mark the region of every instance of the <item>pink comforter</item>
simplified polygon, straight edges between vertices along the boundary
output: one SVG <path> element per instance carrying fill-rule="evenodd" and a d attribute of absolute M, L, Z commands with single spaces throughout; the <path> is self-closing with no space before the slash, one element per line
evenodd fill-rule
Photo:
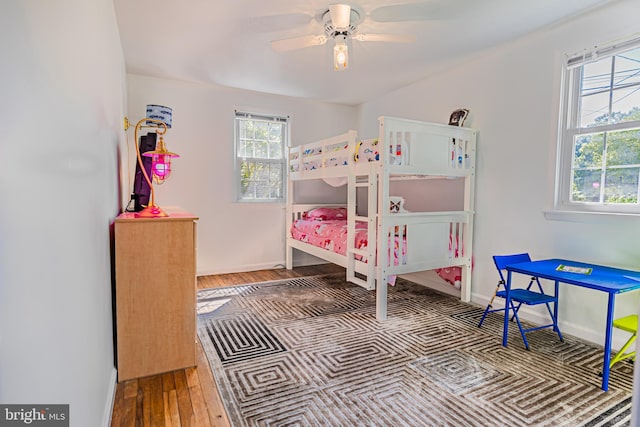
<path fill-rule="evenodd" d="M 347 225 L 346 220 L 314 220 L 298 219 L 293 222 L 291 229 L 291 234 L 294 239 L 320 247 L 342 255 L 346 255 L 347 245 Z M 401 237 L 395 236 L 391 245 L 392 236 L 389 236 L 389 250 L 394 252 L 389 256 L 394 265 L 406 264 L 406 236 Z M 449 267 L 436 270 L 439 276 L 457 288 L 460 288 L 461 267 Z M 362 249 L 367 248 L 367 224 L 358 221 L 356 225 L 355 248 Z M 395 275 L 388 278 L 391 284 L 395 283 Z"/>
<path fill-rule="evenodd" d="M 346 220 L 326 220 L 322 221 L 314 220 L 298 219 L 293 222 L 291 229 L 292 237 L 297 240 L 317 246 L 342 255 L 346 255 L 347 247 L 347 224 Z M 389 261 L 395 265 L 401 265 L 406 264 L 406 256 L 407 248 L 406 235 L 396 231 L 394 236 L 389 235 Z M 356 222 L 355 248 L 360 249 L 365 249 L 368 243 L 367 234 L 367 224 L 362 222 Z M 394 285 L 397 277 L 393 275 L 387 278 L 388 283 Z M 363 258 L 357 255 L 355 258 L 360 260 Z"/>
<path fill-rule="evenodd" d="M 347 225 L 346 220 L 328 220 L 322 221 L 298 219 L 292 224 L 291 233 L 294 239 L 344 255 L 346 255 L 347 245 Z M 367 225 L 364 223 L 356 223 L 356 228 L 355 247 L 359 249 L 367 248 Z"/>

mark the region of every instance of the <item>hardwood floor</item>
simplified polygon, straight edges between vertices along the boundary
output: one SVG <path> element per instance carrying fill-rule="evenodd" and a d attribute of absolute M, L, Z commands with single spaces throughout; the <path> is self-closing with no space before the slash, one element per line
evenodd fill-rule
<path fill-rule="evenodd" d="M 153 376 L 126 381 L 117 384 L 111 427 L 179 426 L 184 427 L 231 427 L 226 414 L 204 352 L 200 344 L 197 344 L 197 366 Z M 205 276 L 198 277 L 197 284 L 198 289 L 228 286 L 256 282 L 291 278 L 345 271 L 342 267 L 332 264 L 324 264 L 314 266 L 298 267 L 291 270 L 279 269 Z"/>

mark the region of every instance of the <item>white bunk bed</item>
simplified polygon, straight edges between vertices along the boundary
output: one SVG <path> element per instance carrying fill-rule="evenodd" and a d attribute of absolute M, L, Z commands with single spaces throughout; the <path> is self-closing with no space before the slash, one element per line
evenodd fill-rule
<path fill-rule="evenodd" d="M 293 248 L 347 268 L 347 280 L 371 290 L 376 289 L 376 316 L 379 321 L 387 318 L 387 278 L 403 274 L 453 266 L 462 267 L 460 296 L 463 301 L 470 301 L 471 280 L 476 137 L 476 131 L 472 129 L 390 117 L 380 117 L 376 150 L 362 150 L 368 144 L 375 144 L 374 140 L 358 141 L 356 132 L 352 131 L 317 142 L 290 147 L 288 158 L 287 246 L 286 267 L 291 270 L 293 264 Z M 342 255 L 293 238 L 290 231 L 293 223 L 312 209 L 325 205 L 297 204 L 294 189 L 294 182 L 315 179 L 347 182 L 347 241 L 346 254 Z M 444 178 L 464 179 L 463 211 L 416 212 L 392 213 L 389 208 L 392 201 L 398 201 L 389 194 L 390 181 Z M 358 222 L 366 225 L 368 243 L 366 248 L 355 248 L 355 235 Z M 357 188 L 367 193 L 366 208 L 357 206 Z M 400 241 L 406 252 L 399 257 L 393 257 L 394 247 Z"/>

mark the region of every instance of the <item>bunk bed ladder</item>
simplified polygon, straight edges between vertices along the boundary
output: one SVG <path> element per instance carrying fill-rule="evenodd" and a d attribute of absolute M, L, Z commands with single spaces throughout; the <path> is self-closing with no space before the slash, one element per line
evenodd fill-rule
<path fill-rule="evenodd" d="M 368 242 L 377 242 L 377 233 L 378 183 L 377 164 L 370 164 L 369 174 L 367 180 L 368 185 L 367 198 L 368 204 L 367 209 L 367 218 Z M 376 245 L 372 243 L 368 243 L 366 256 L 367 260 L 367 289 L 375 289 L 376 285 L 377 264 L 376 261 Z"/>
<path fill-rule="evenodd" d="M 375 244 L 368 244 L 366 249 L 355 248 L 356 223 L 361 222 L 367 222 L 368 242 L 376 242 L 376 218 L 375 213 L 377 209 L 377 177 L 372 167 L 368 175 L 359 175 L 351 174 L 348 178 L 348 194 L 347 198 L 348 202 L 347 223 L 347 280 L 357 284 L 369 290 L 375 289 L 376 266 L 375 252 Z M 367 187 L 368 209 L 368 216 L 358 216 L 357 207 L 357 188 Z M 356 257 L 367 261 L 366 273 L 362 273 L 366 278 L 356 275 Z"/>

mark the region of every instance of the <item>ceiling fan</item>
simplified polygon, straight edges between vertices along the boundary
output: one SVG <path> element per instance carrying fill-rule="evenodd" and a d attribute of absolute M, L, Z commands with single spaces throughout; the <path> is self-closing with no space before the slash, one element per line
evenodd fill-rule
<path fill-rule="evenodd" d="M 348 67 L 348 49 L 347 40 L 352 39 L 360 41 L 410 43 L 415 41 L 415 37 L 407 35 L 381 34 L 357 34 L 358 26 L 361 22 L 360 12 L 345 4 L 333 4 L 321 15 L 325 35 L 310 35 L 274 41 L 271 42 L 272 49 L 277 52 L 282 52 L 326 44 L 329 39 L 335 40 L 334 51 L 334 69 L 343 70 Z"/>

